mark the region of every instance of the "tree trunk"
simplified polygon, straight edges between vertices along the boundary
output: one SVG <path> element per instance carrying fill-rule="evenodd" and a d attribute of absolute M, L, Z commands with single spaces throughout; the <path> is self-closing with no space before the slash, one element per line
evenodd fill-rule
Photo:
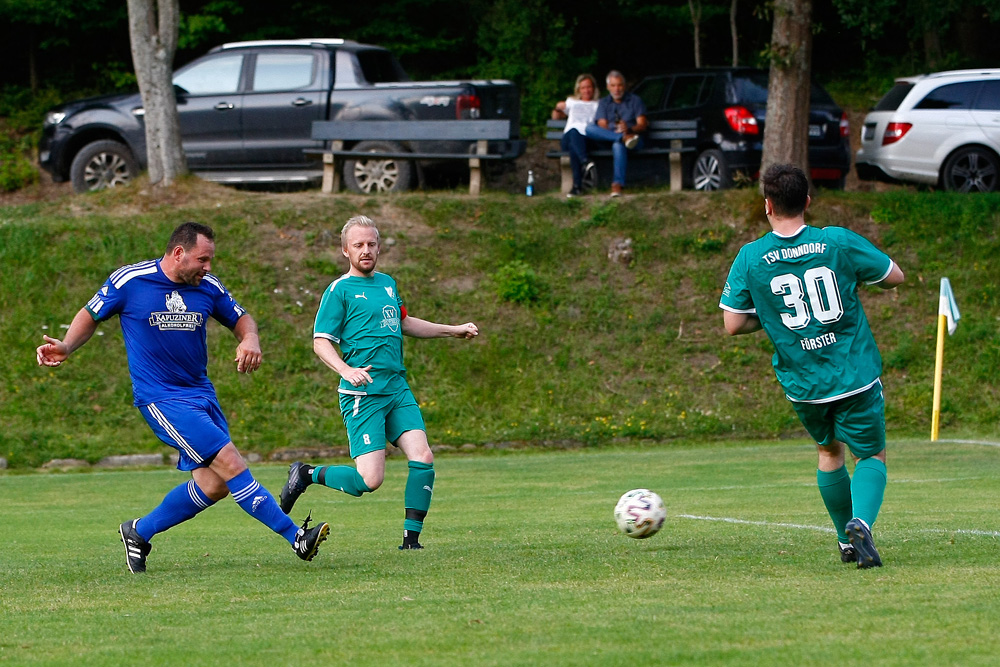
<path fill-rule="evenodd" d="M 812 38 L 811 21 L 812 4 L 810 0 L 775 0 L 770 55 L 771 63 L 761 173 L 775 163 L 790 163 L 800 167 L 809 175 L 808 154 L 808 126 L 810 95 Z"/>
<path fill-rule="evenodd" d="M 701 62 L 700 33 L 701 5 L 700 0 L 689 0 L 689 8 L 691 16 L 693 28 L 694 52 L 694 62 L 696 68 L 701 68 Z"/>
<path fill-rule="evenodd" d="M 737 15 L 737 6 L 738 0 L 732 0 L 730 10 L 730 25 L 732 48 L 732 66 L 736 68 L 739 64 L 738 46 Z"/>
<path fill-rule="evenodd" d="M 127 0 L 132 57 L 145 112 L 144 116 L 148 169 L 150 181 L 154 186 L 169 187 L 178 176 L 188 172 L 181 144 L 179 123 L 172 80 L 173 61 L 177 43 L 179 22 L 179 0 Z"/>

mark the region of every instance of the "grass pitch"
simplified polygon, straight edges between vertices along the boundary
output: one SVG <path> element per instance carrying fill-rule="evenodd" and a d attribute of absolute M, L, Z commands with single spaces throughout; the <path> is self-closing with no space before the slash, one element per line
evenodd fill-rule
<path fill-rule="evenodd" d="M 815 487 L 813 448 L 800 440 L 719 445 L 688 444 L 608 449 L 438 457 L 435 498 L 420 552 L 399 552 L 405 461 L 390 458 L 385 486 L 360 500 L 324 488 L 310 487 L 292 514 L 300 522 L 306 511 L 331 524 L 331 537 L 312 564 L 297 560 L 285 542 L 249 518 L 229 498 L 190 522 L 155 537 L 146 575 L 128 574 L 116 525 L 150 510 L 185 474 L 164 470 L 69 474 L 7 474 L 0 477 L 0 586 L 0 664 L 270 664 L 652 665 L 669 664 L 992 664 L 1000 650 L 994 622 L 1000 614 L 1000 570 L 997 566 L 1000 448 L 986 444 L 893 441 L 889 451 L 890 487 L 874 534 L 886 567 L 865 572 L 839 562 L 831 525 Z M 669 509 L 665 530 L 648 540 L 632 540 L 616 532 L 611 512 L 620 493 L 642 485 L 661 493 Z M 255 476 L 275 493 L 284 481 L 285 467 L 256 466 Z"/>

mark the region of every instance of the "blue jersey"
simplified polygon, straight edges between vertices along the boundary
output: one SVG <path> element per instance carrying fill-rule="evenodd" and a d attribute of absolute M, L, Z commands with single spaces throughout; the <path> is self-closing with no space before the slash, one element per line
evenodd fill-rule
<path fill-rule="evenodd" d="M 198 286 L 173 282 L 162 271 L 159 260 L 150 260 L 122 267 L 113 273 L 85 307 L 96 321 L 104 321 L 118 314 L 123 334 L 136 407 L 162 400 L 210 396 L 215 398 L 215 390 L 207 375 L 207 355 L 206 328 L 208 317 L 212 317 L 231 330 L 245 311 L 215 276 L 207 274 Z"/>

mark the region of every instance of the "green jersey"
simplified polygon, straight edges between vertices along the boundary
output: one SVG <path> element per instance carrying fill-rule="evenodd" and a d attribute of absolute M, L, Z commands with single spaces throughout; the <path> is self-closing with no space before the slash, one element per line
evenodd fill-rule
<path fill-rule="evenodd" d="M 368 371 L 373 382 L 363 387 L 355 387 L 342 378 L 339 392 L 351 394 L 391 394 L 407 389 L 406 370 L 403 364 L 403 352 L 401 323 L 406 314 L 404 305 L 396 290 L 396 282 L 389 276 L 375 271 L 371 277 L 359 277 L 346 274 L 331 283 L 323 294 L 314 325 L 314 338 L 325 338 L 338 344 L 345 362 L 354 368 L 373 367 Z"/>
<path fill-rule="evenodd" d="M 730 312 L 756 314 L 775 349 L 772 361 L 777 378 L 791 401 L 821 403 L 833 401 L 864 391 L 879 381 L 882 365 L 881 358 L 857 292 L 859 283 L 874 284 L 886 279 L 893 267 L 892 260 L 865 238 L 847 229 L 836 227 L 818 228 L 804 225 L 795 234 L 785 237 L 772 232 L 742 247 L 730 271 L 719 306 Z"/>

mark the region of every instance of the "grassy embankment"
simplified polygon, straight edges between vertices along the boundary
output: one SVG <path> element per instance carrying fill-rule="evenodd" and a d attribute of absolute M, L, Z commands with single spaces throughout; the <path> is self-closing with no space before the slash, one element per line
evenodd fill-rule
<path fill-rule="evenodd" d="M 407 339 L 407 364 L 433 443 L 453 445 L 514 442 L 602 444 L 620 439 L 654 441 L 805 436 L 769 370 L 770 345 L 762 335 L 729 338 L 722 329 L 717 300 L 729 266 L 739 246 L 766 231 L 760 199 L 753 189 L 714 194 L 637 193 L 617 202 L 595 197 L 568 201 L 554 194 L 529 198 L 493 193 L 477 198 L 451 193 L 424 193 L 384 198 L 324 197 L 316 193 L 264 194 L 221 189 L 193 180 L 166 197 L 135 189 L 0 209 L 0 338 L 4 351 L 0 381 L 0 454 L 14 467 L 36 466 L 57 456 L 96 460 L 108 454 L 168 451 L 153 438 L 132 405 L 120 331 L 114 322 L 58 370 L 37 368 L 33 353 L 44 332 L 57 335 L 115 267 L 159 255 L 168 233 L 180 220 L 195 219 L 215 226 L 219 240 L 215 271 L 261 325 L 266 365 L 252 377 L 237 376 L 231 362 L 235 341 L 221 326 L 210 327 L 210 370 L 238 446 L 267 455 L 289 447 L 342 446 L 345 438 L 335 399 L 335 377 L 311 352 L 311 327 L 320 292 L 344 267 L 337 232 L 345 219 L 359 210 L 378 220 L 388 241 L 379 267 L 395 276 L 411 314 L 439 321 L 476 321 L 483 334 L 476 341 Z M 907 283 L 895 292 L 864 289 L 863 300 L 884 355 L 888 427 L 895 434 L 917 436 L 929 433 L 938 281 L 950 277 L 963 313 L 960 329 L 947 343 L 943 427 L 947 437 L 996 436 L 999 412 L 997 321 L 1000 316 L 999 196 L 967 196 L 901 190 L 889 193 L 822 192 L 810 211 L 813 224 L 847 226 L 876 240 L 907 272 Z M 635 259 L 630 268 L 608 260 L 608 244 L 625 237 L 632 239 Z"/>

